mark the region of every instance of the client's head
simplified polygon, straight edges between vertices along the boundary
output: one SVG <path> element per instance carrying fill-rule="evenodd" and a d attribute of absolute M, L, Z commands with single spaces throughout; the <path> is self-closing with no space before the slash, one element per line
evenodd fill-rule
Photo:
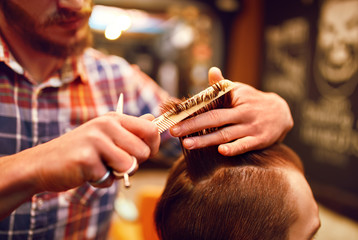
<path fill-rule="evenodd" d="M 155 217 L 158 233 L 161 239 L 213 239 L 217 240 L 222 239 L 301 239 L 310 240 L 318 229 L 320 224 L 317 205 L 315 201 L 310 188 L 303 174 L 301 162 L 295 153 L 286 146 L 278 144 L 263 150 L 251 152 L 233 157 L 225 157 L 208 149 L 197 156 L 192 155 L 193 150 L 175 164 L 171 171 L 164 191 L 157 206 Z"/>
<path fill-rule="evenodd" d="M 230 157 L 222 156 L 217 150 L 217 146 L 194 150 L 184 150 L 184 156 L 178 160 L 171 170 L 163 193 L 157 205 L 155 213 L 155 220 L 159 238 L 166 240 L 211 239 L 215 240 L 242 239 L 273 239 L 305 240 L 312 239 L 320 224 L 318 209 L 311 190 L 304 176 L 302 163 L 297 155 L 289 148 L 282 144 L 276 144 L 268 148 Z"/>

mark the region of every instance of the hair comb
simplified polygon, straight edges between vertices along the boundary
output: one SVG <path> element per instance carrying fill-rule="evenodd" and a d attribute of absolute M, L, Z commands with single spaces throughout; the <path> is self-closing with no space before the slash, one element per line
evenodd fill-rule
<path fill-rule="evenodd" d="M 218 82 L 209 87 L 190 98 L 180 103 L 172 105 L 173 107 L 152 121 L 158 126 L 159 133 L 161 133 L 198 111 L 230 91 L 234 88 L 235 84 L 229 80 L 224 79 Z"/>

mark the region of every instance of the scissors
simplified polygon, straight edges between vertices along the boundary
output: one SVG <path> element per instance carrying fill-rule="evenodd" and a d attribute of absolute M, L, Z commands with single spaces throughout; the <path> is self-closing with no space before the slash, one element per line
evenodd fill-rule
<path fill-rule="evenodd" d="M 118 179 L 122 179 L 123 177 L 125 187 L 128 188 L 132 185 L 131 184 L 129 180 L 129 176 L 133 175 L 138 168 L 138 164 L 137 159 L 133 156 L 132 155 L 133 161 L 133 162 L 131 166 L 126 172 L 122 173 L 118 172 L 107 167 L 107 170 L 103 177 L 98 180 L 93 182 L 89 182 L 92 186 L 97 187 L 108 180 L 112 174 Z M 121 93 L 119 97 L 118 103 L 117 105 L 116 112 L 120 114 L 123 114 L 123 93 Z"/>

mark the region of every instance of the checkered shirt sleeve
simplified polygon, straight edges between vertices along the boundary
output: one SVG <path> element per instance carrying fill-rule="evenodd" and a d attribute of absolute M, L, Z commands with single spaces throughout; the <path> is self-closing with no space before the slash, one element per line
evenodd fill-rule
<path fill-rule="evenodd" d="M 119 94 L 124 92 L 124 113 L 137 116 L 147 113 L 158 115 L 160 111 L 159 104 L 169 97 L 156 83 L 121 58 L 112 56 L 108 57 L 93 49 L 88 49 L 82 58 L 77 61 L 71 61 L 61 70 L 41 84 L 35 84 L 30 77 L 11 57 L 2 44 L 0 50 L 0 156 L 10 155 L 53 139 L 96 117 L 115 110 Z M 64 192 L 47 192 L 36 195 L 16 209 L 12 214 L 0 222 L 0 239 L 106 239 L 118 187 L 115 183 L 110 188 L 100 189 L 94 188 L 87 183 L 77 188 Z"/>

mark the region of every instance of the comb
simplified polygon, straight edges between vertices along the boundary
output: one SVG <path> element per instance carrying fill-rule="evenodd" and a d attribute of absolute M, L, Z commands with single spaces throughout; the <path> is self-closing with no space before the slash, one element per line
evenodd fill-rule
<path fill-rule="evenodd" d="M 224 79 L 218 82 L 209 87 L 190 98 L 178 104 L 152 121 L 158 126 L 159 133 L 161 133 L 193 114 L 214 101 L 230 91 L 234 88 L 235 84 L 229 80 Z"/>

